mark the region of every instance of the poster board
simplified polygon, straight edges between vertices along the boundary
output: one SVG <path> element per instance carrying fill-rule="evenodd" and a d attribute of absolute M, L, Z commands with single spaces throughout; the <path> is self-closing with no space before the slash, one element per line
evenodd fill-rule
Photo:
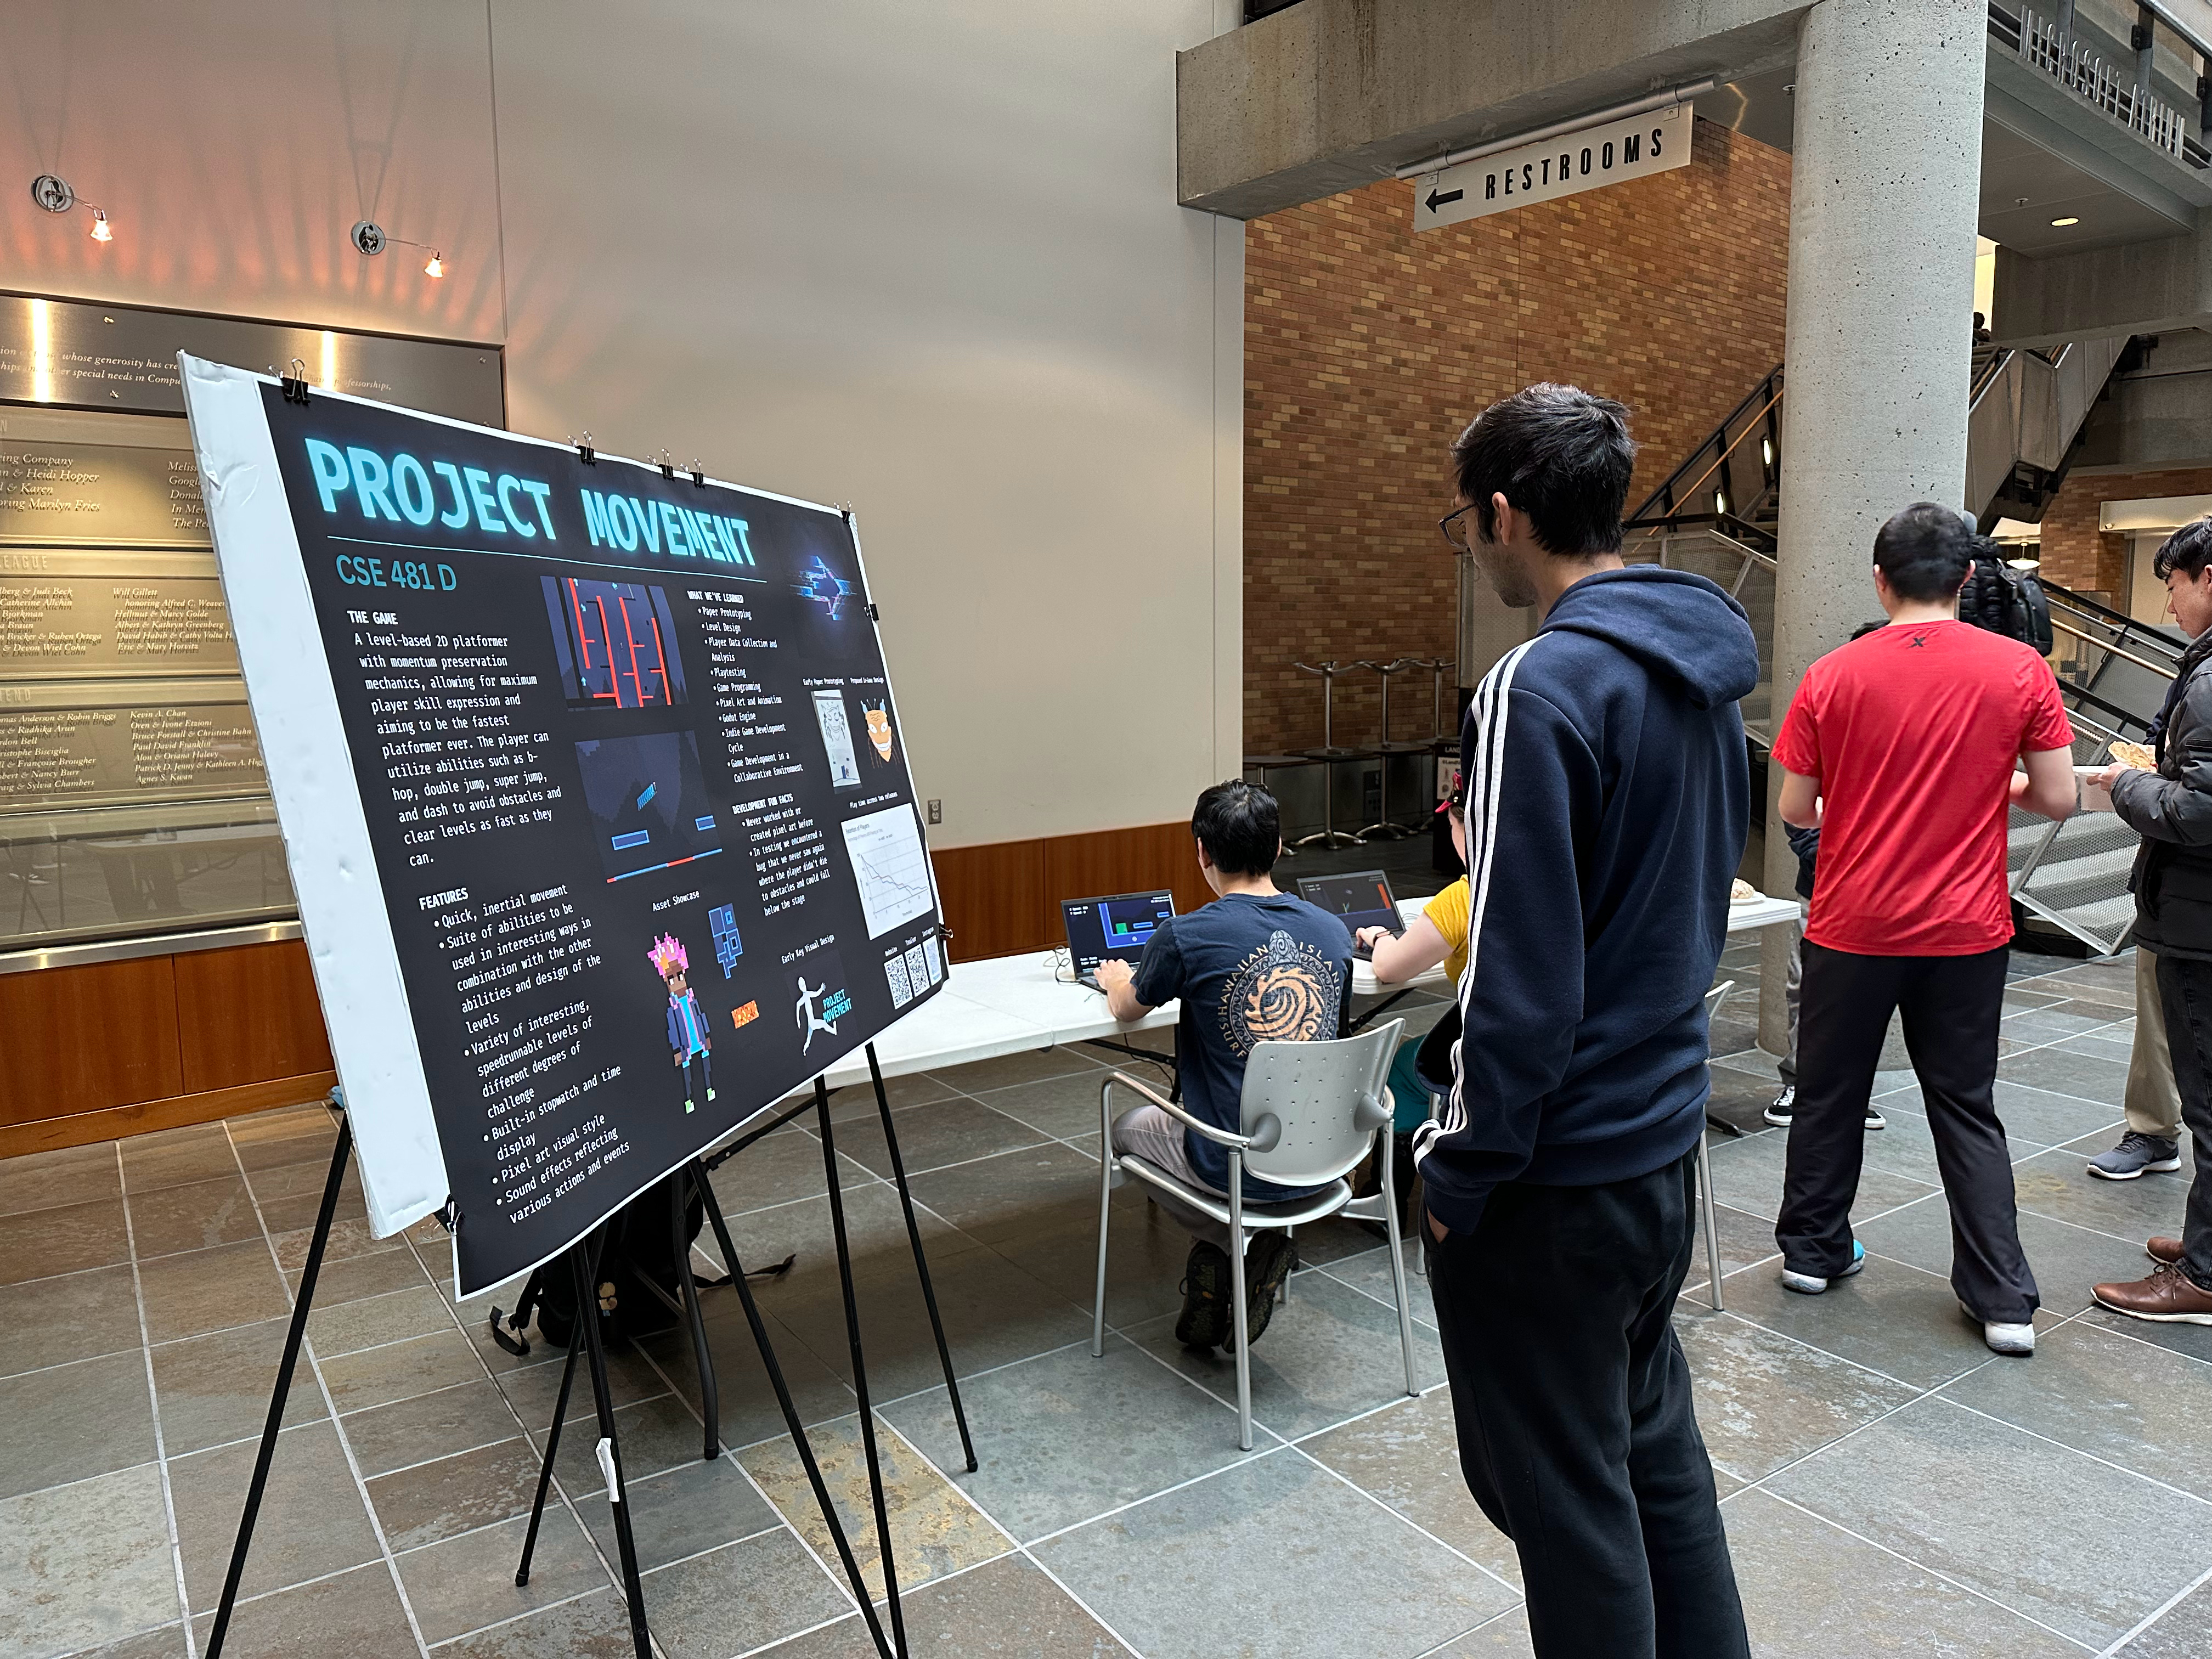
<path fill-rule="evenodd" d="M 458 1293 L 473 1295 L 553 1255 L 653 1182 L 855 1049 L 942 988 L 945 968 L 939 903 L 852 520 L 831 507 L 319 390 L 295 404 L 272 378 L 181 356 L 195 453 L 243 672 L 359 1156 L 373 1230 L 382 1237 L 451 1203 Z"/>

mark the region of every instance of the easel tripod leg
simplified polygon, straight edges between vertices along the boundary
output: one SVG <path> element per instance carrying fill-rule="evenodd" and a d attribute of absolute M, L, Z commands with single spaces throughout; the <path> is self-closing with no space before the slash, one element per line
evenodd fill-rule
<path fill-rule="evenodd" d="M 700 1194 L 732 1282 L 736 1290 L 792 1440 L 878 1655 L 891 1659 L 891 1650 L 873 1607 L 870 1590 L 836 1511 L 735 1249 L 726 1221 L 702 1165 L 696 1159 L 688 1166 L 692 1182 Z"/>
<path fill-rule="evenodd" d="M 517 1587 L 526 1586 L 553 1471 L 581 1346 L 572 1331 L 551 1423 L 547 1436 L 535 1498 L 515 1577 Z M 596 1253 L 586 1265 L 586 1278 L 596 1277 Z M 583 1317 L 583 1310 L 580 1307 L 577 1317 Z"/>
<path fill-rule="evenodd" d="M 703 1461 L 714 1462 L 718 1455 L 720 1420 L 718 1389 L 713 1360 L 708 1343 L 695 1274 L 690 1266 L 691 1238 L 684 1224 L 686 1212 L 684 1182 L 672 1182 L 672 1228 L 679 1292 L 692 1340 L 701 1393 L 704 1436 Z"/>
<path fill-rule="evenodd" d="M 879 1453 L 867 1381 L 857 1304 L 826 1084 L 819 1076 L 814 1082 L 818 1125 L 823 1147 L 826 1176 L 863 1445 L 867 1466 L 891 1626 L 899 1659 L 908 1659 Z"/>
<path fill-rule="evenodd" d="M 634 1539 L 623 1484 L 611 1390 L 599 1328 L 598 1296 L 581 1242 L 570 1252 L 577 1295 L 578 1317 L 581 1324 L 595 1395 L 600 1439 L 597 1449 L 612 1514 L 636 1659 L 653 1659 Z"/>
<path fill-rule="evenodd" d="M 878 1060 L 872 1043 L 867 1044 L 866 1052 L 909 1241 L 956 1421 L 968 1472 L 976 1472 L 978 1465 L 925 1253 Z"/>
<path fill-rule="evenodd" d="M 342 1117 L 317 1220 L 305 1262 L 277 1373 L 223 1589 L 210 1637 L 209 1659 L 219 1659 L 234 1607 L 299 1356 L 319 1275 L 326 1250 L 336 1206 L 351 1148 L 350 1118 Z"/>

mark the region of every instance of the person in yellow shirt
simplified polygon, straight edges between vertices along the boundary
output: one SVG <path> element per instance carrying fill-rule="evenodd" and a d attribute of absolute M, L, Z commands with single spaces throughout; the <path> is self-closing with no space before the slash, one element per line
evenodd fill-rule
<path fill-rule="evenodd" d="M 1370 950 L 1374 975 L 1380 985 L 1401 984 L 1442 962 L 1455 985 L 1464 972 L 1468 957 L 1471 889 L 1465 873 L 1438 893 L 1400 936 L 1380 926 L 1360 930 L 1357 942 Z M 1455 772 L 1451 793 L 1443 809 L 1448 811 L 1453 846 L 1465 865 L 1464 787 Z"/>

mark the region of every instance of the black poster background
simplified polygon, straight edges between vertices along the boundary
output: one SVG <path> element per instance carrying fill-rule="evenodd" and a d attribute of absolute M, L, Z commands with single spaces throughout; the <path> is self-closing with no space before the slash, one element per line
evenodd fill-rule
<path fill-rule="evenodd" d="M 270 385 L 264 398 L 375 856 L 450 1181 L 464 1291 L 487 1287 L 555 1253 L 658 1177 L 865 1042 L 942 986 L 942 944 L 906 759 L 849 524 L 837 514 L 645 468 L 325 397 L 295 406 Z M 678 1060 L 690 1035 L 653 951 L 664 937 L 680 943 L 712 1073 Z M 593 546 L 583 492 L 623 498 L 629 509 Z M 661 503 L 715 517 L 719 526 L 672 540 Z M 878 900 L 872 936 L 860 878 Z M 831 750 L 840 707 L 847 740 Z"/>

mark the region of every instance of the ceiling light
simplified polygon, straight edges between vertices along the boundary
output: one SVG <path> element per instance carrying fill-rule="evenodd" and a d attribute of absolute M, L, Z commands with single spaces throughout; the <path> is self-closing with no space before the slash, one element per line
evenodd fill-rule
<path fill-rule="evenodd" d="M 388 246 L 398 245 L 420 248 L 429 255 L 422 270 L 433 279 L 441 278 L 446 274 L 441 252 L 429 245 L 389 234 L 383 228 L 371 221 L 362 220 L 354 224 L 348 239 L 362 255 L 373 258 L 381 254 Z"/>
<path fill-rule="evenodd" d="M 2080 221 L 2077 216 L 2063 216 L 2053 219 L 2050 222 L 2052 228 L 2069 228 L 2078 224 Z"/>
<path fill-rule="evenodd" d="M 66 181 L 54 174 L 41 174 L 33 179 L 30 188 L 33 199 L 44 210 L 55 215 L 65 214 L 76 206 L 87 207 L 94 214 L 90 234 L 93 240 L 104 243 L 113 240 L 112 232 L 104 211 L 94 204 L 82 200 Z"/>

